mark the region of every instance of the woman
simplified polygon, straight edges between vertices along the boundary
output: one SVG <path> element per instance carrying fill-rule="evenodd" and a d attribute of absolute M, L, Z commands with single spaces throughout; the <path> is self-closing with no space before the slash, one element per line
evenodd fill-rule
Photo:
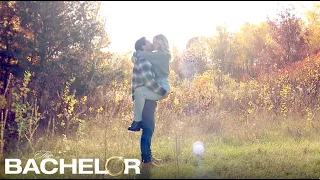
<path fill-rule="evenodd" d="M 152 65 L 154 70 L 155 80 L 158 83 L 166 90 L 166 94 L 158 94 L 148 88 L 144 86 L 138 88 L 134 90 L 134 121 L 128 129 L 132 131 L 140 131 L 141 125 L 142 116 L 142 112 L 146 99 L 153 100 L 159 100 L 167 97 L 170 91 L 169 79 L 169 63 L 171 59 L 171 53 L 169 49 L 169 44 L 167 39 L 164 35 L 160 34 L 153 37 L 153 48 L 156 52 L 146 51 L 138 51 L 133 54 L 133 59 L 137 59 L 142 58 L 148 60 Z"/>

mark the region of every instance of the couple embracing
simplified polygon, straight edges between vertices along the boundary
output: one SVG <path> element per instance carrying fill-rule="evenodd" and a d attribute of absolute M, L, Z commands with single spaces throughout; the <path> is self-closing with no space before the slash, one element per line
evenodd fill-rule
<path fill-rule="evenodd" d="M 142 166 L 147 166 L 154 165 L 155 158 L 152 157 L 151 146 L 151 141 L 155 125 L 155 110 L 157 106 L 157 102 L 156 101 L 167 98 L 170 92 L 169 79 L 169 63 L 171 59 L 171 53 L 169 49 L 169 44 L 167 39 L 164 35 L 160 34 L 153 37 L 153 44 L 144 37 L 143 37 L 136 41 L 135 46 L 136 53 L 135 51 L 132 57 L 132 62 L 134 63 L 132 79 L 132 98 L 134 102 L 134 119 L 131 125 L 128 129 L 130 131 L 140 131 L 142 128 L 142 133 L 140 145 L 141 150 Z"/>

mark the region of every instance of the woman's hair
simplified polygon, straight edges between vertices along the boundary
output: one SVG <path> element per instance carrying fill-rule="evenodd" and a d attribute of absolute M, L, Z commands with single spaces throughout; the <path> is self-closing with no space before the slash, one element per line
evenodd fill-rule
<path fill-rule="evenodd" d="M 163 51 L 169 55 L 171 56 L 171 53 L 169 48 L 169 44 L 167 39 L 164 35 L 160 34 L 158 36 L 157 34 L 154 38 L 161 46 L 162 51 Z"/>

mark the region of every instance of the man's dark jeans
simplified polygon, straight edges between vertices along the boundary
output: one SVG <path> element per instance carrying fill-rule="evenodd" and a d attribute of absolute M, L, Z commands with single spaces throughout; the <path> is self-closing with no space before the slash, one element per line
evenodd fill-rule
<path fill-rule="evenodd" d="M 155 110 L 157 106 L 157 102 L 155 101 L 150 100 L 146 100 L 145 103 L 142 115 L 142 120 L 141 124 L 142 128 L 142 133 L 140 145 L 141 151 L 142 162 L 147 163 L 151 162 L 152 161 L 151 142 L 151 141 L 155 126 Z"/>

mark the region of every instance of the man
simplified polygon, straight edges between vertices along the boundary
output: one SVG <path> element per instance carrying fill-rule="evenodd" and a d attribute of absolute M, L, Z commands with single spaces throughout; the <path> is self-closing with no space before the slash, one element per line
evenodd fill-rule
<path fill-rule="evenodd" d="M 152 157 L 151 146 L 151 141 L 155 126 L 155 110 L 157 106 L 157 102 L 152 100 L 146 100 L 143 108 L 141 125 L 142 133 L 140 145 L 142 162 L 142 167 L 147 168 L 151 166 L 151 165 L 155 165 L 152 160 L 158 160 Z M 159 89 L 159 84 L 155 82 L 154 77 L 154 71 L 150 62 L 145 59 L 139 59 L 134 62 L 133 74 L 132 85 L 133 92 L 137 88 L 143 86 L 147 84 L 152 84 L 151 90 L 155 89 Z M 136 41 L 135 46 L 136 51 L 140 50 L 141 51 L 153 51 L 153 45 L 143 37 Z M 165 98 L 169 95 L 166 94 Z M 144 68 L 138 68 L 142 66 Z M 134 97 L 132 94 L 132 100 Z"/>

